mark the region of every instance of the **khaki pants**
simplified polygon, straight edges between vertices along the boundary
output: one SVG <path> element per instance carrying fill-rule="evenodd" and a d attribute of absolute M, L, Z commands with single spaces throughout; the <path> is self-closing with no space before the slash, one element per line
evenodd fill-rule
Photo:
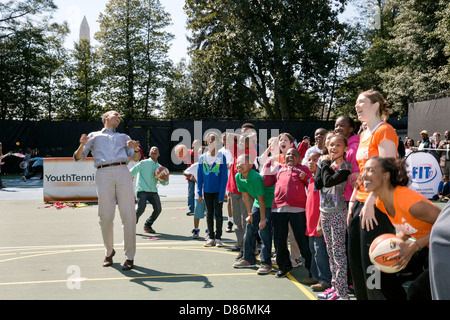
<path fill-rule="evenodd" d="M 242 251 L 244 244 L 244 238 L 247 224 L 246 219 L 248 215 L 242 196 L 242 195 L 229 192 L 228 196 L 231 203 L 232 209 L 233 221 L 236 227 L 235 232 L 237 240 L 237 245 Z"/>
<path fill-rule="evenodd" d="M 131 175 L 126 165 L 97 169 L 95 178 L 97 187 L 98 201 L 98 215 L 105 248 L 105 256 L 110 256 L 114 246 L 114 235 L 113 233 L 116 204 L 118 204 L 124 235 L 124 252 L 126 260 L 134 260 L 136 249 L 136 219 L 134 193 Z"/>

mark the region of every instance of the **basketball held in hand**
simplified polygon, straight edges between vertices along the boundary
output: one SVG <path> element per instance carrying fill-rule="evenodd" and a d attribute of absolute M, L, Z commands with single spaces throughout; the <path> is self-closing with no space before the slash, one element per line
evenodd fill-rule
<path fill-rule="evenodd" d="M 154 173 L 155 174 L 155 178 L 159 181 L 168 181 L 169 179 L 170 172 L 169 171 L 166 167 L 162 166 L 161 166 L 157 168 Z"/>
<path fill-rule="evenodd" d="M 398 237 L 394 234 L 387 233 L 379 236 L 373 241 L 370 247 L 369 252 L 370 261 L 376 266 L 383 272 L 388 273 L 396 273 L 402 269 L 393 265 L 398 261 L 398 257 L 394 257 L 400 252 L 400 247 L 398 243 L 404 241 Z"/>

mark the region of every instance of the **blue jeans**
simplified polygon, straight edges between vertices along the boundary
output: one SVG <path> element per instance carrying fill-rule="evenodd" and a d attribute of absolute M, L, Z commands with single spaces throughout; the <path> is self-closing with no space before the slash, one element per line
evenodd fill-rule
<path fill-rule="evenodd" d="M 273 233 L 272 224 L 272 215 L 271 208 L 266 208 L 265 212 L 266 216 L 266 224 L 265 228 L 261 230 L 259 229 L 260 215 L 260 209 L 256 207 L 252 207 L 252 214 L 253 220 L 252 224 L 247 224 L 246 229 L 244 244 L 244 258 L 248 263 L 252 264 L 256 264 L 255 249 L 257 232 L 262 240 L 262 246 L 260 255 L 261 263 L 262 264 L 271 266 L 272 264 L 271 260 L 272 238 Z"/>
<path fill-rule="evenodd" d="M 312 277 L 318 282 L 324 285 L 329 286 L 331 285 L 331 272 L 330 268 L 329 257 L 327 253 L 326 244 L 323 237 L 309 236 L 309 245 L 312 257 L 311 262 L 311 271 Z"/>
<path fill-rule="evenodd" d="M 146 221 L 144 225 L 149 227 L 153 226 L 152 225 L 158 217 L 162 210 L 159 194 L 156 192 L 149 192 L 141 191 L 137 193 L 137 200 L 136 219 L 136 223 L 138 223 L 138 220 L 145 210 L 147 199 L 153 207 L 153 211 L 150 217 Z"/>
<path fill-rule="evenodd" d="M 189 212 L 196 212 L 194 211 L 195 207 L 195 181 L 189 180 L 188 181 L 188 206 Z"/>
<path fill-rule="evenodd" d="M 308 242 L 308 238 L 305 234 L 306 230 L 306 217 L 305 212 L 294 213 L 286 212 L 272 212 L 272 221 L 274 233 L 274 243 L 276 251 L 276 258 L 280 271 L 290 271 L 293 267 L 290 259 L 290 255 L 287 244 L 288 240 L 288 230 L 289 232 L 288 223 L 290 222 L 293 232 L 301 253 L 301 255 L 305 260 L 305 266 L 310 274 L 311 260 L 311 254 Z"/>

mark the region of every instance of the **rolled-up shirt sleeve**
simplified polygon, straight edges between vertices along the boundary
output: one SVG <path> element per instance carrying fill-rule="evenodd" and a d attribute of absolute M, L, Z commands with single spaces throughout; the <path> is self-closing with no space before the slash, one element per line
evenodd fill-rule
<path fill-rule="evenodd" d="M 125 140 L 126 152 L 128 156 L 128 157 L 133 158 L 134 154 L 135 154 L 135 150 L 132 148 L 127 146 L 128 141 L 132 140 L 131 139 L 128 135 L 125 135 Z"/>
<path fill-rule="evenodd" d="M 83 146 L 82 158 L 78 160 L 76 159 L 75 154 L 77 152 L 74 152 L 73 157 L 74 160 L 77 161 L 83 161 L 87 156 L 91 150 L 93 145 L 94 138 L 93 137 L 93 133 L 90 133 L 88 136 L 88 140 L 84 147 Z"/>

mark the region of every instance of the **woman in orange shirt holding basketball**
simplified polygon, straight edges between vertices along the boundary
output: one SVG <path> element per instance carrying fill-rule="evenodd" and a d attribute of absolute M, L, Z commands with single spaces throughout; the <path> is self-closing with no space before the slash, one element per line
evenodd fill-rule
<path fill-rule="evenodd" d="M 393 266 L 402 269 L 401 274 L 411 274 L 412 276 L 404 280 L 414 280 L 404 295 L 391 298 L 400 299 L 431 299 L 431 293 L 428 268 L 428 249 L 431 230 L 441 210 L 419 193 L 407 187 L 409 180 L 404 162 L 399 159 L 373 157 L 366 162 L 361 181 L 366 192 L 372 192 L 377 197 L 376 207 L 387 216 L 393 225 L 400 232 L 396 235 L 404 241 L 399 240 L 400 253 L 391 258 L 399 260 Z M 389 283 L 389 287 L 395 285 L 402 289 L 402 277 L 396 276 L 397 282 Z M 385 284 L 381 281 L 381 292 Z M 405 242 L 412 237 L 416 240 Z"/>
<path fill-rule="evenodd" d="M 369 283 L 371 263 L 369 257 L 369 247 L 372 241 L 379 235 L 385 233 L 393 233 L 395 230 L 388 218 L 375 207 L 376 197 L 371 193 L 366 192 L 361 188 L 355 188 L 349 202 L 348 222 L 348 253 L 349 267 L 354 285 L 355 295 L 358 300 L 381 300 L 386 298 L 377 287 Z M 367 160 L 374 156 L 397 158 L 398 137 L 393 127 L 386 122 L 390 113 L 389 104 L 378 91 L 368 90 L 359 95 L 355 105 L 358 120 L 365 123 L 366 129 L 360 134 L 360 141 L 356 155 L 356 159 L 361 175 Z M 381 274 L 381 281 L 390 283 L 393 276 L 389 274 Z M 398 295 L 397 288 L 393 286 L 393 292 L 388 293 L 390 297 Z"/>

